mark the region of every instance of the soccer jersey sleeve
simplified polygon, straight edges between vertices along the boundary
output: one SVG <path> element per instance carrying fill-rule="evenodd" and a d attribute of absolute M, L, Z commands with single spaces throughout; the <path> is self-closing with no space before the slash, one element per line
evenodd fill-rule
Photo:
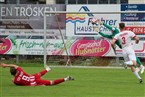
<path fill-rule="evenodd" d="M 100 35 L 106 38 L 112 39 L 113 36 L 112 35 L 108 35 L 101 32 L 99 32 Z"/>
<path fill-rule="evenodd" d="M 18 71 L 23 71 L 22 68 L 18 67 L 17 70 Z"/>
<path fill-rule="evenodd" d="M 110 30 L 114 30 L 112 28 L 114 27 L 111 27 L 111 26 L 104 23 L 103 24 L 104 26 Z"/>
<path fill-rule="evenodd" d="M 129 34 L 131 37 L 131 38 L 135 38 L 136 36 L 131 30 Z"/>

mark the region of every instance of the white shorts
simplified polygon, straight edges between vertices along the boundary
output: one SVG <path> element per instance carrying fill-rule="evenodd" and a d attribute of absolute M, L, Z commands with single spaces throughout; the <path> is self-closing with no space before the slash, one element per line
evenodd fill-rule
<path fill-rule="evenodd" d="M 125 62 L 128 61 L 132 61 L 132 60 L 136 61 L 136 56 L 134 51 L 132 47 L 133 46 L 128 46 L 130 47 L 126 47 L 122 49 L 123 55 Z"/>

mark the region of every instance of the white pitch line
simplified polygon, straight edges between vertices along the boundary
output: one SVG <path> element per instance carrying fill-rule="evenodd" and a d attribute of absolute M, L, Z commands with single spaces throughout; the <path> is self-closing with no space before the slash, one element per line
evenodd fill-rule
<path fill-rule="evenodd" d="M 57 68 L 102 68 L 107 69 L 105 68 L 116 69 L 126 69 L 123 67 L 119 67 L 107 66 L 50 66 L 48 67 Z"/>

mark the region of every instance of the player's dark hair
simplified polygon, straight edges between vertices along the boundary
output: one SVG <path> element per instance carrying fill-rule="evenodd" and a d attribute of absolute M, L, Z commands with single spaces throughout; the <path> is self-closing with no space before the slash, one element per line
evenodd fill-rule
<path fill-rule="evenodd" d="M 119 28 L 121 29 L 125 28 L 125 23 L 119 23 Z"/>
<path fill-rule="evenodd" d="M 18 71 L 14 68 L 16 67 L 10 67 L 10 71 L 11 75 L 15 76 L 17 72 Z"/>

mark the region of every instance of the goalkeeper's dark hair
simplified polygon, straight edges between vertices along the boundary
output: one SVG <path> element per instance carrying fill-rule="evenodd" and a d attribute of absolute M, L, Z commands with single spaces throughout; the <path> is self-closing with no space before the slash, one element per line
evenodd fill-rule
<path fill-rule="evenodd" d="M 11 75 L 15 76 L 17 72 L 16 68 L 14 67 L 10 67 L 10 71 Z"/>
<path fill-rule="evenodd" d="M 119 27 L 120 29 L 124 29 L 125 27 L 125 23 L 119 23 Z"/>

